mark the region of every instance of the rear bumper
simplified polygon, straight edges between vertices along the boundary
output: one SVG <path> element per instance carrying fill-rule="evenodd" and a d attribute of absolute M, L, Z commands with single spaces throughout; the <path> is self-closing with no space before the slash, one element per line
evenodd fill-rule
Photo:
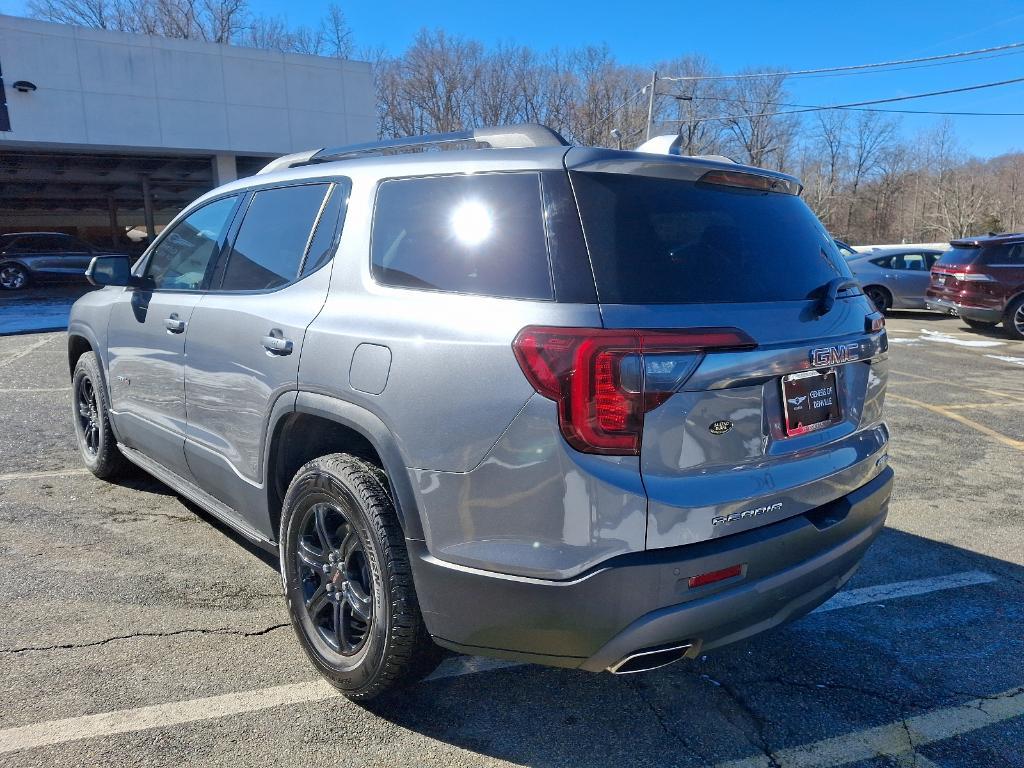
<path fill-rule="evenodd" d="M 757 529 L 708 542 L 618 556 L 578 578 L 563 582 L 504 575 L 445 563 L 430 556 L 422 542 L 409 542 L 418 594 L 429 632 L 439 644 L 461 652 L 597 671 L 608 669 L 635 651 L 689 643 L 689 655 L 734 642 L 803 615 L 829 598 L 853 575 L 864 553 L 884 525 L 893 475 L 889 467 L 859 489 L 822 507 Z M 692 589 L 688 588 L 688 577 L 729 567 L 743 563 L 743 573 L 729 580 Z"/>
<path fill-rule="evenodd" d="M 928 296 L 925 302 L 927 309 L 937 311 L 954 312 L 966 319 L 984 322 L 999 322 L 1002 318 L 1002 310 L 995 308 L 978 307 L 962 304 L 948 299 Z"/>

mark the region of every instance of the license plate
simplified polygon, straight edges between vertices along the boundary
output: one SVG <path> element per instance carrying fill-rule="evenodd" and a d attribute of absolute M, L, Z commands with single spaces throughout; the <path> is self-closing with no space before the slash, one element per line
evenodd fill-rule
<path fill-rule="evenodd" d="M 827 427 L 840 421 L 842 416 L 835 369 L 823 373 L 813 370 L 787 375 L 782 378 L 782 390 L 785 419 L 785 432 L 787 436 L 795 436 Z"/>
<path fill-rule="evenodd" d="M 944 285 L 946 281 L 946 276 L 941 274 L 935 276 L 935 281 L 936 285 Z"/>

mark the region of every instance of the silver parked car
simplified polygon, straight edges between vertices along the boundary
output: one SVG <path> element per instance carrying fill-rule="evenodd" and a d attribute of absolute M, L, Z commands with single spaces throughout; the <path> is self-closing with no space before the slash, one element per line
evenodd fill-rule
<path fill-rule="evenodd" d="M 791 176 L 721 161 L 574 147 L 543 126 L 525 125 L 302 153 L 275 160 L 261 174 L 212 190 L 181 213 L 133 268 L 125 258 L 98 257 L 89 271 L 99 290 L 75 303 L 68 328 L 74 424 L 84 462 L 97 476 L 111 478 L 130 460 L 257 543 L 280 554 L 283 589 L 298 640 L 318 670 L 353 699 L 368 699 L 429 673 L 441 649 L 593 671 L 638 672 L 690 657 L 797 618 L 829 598 L 850 578 L 885 521 L 892 483 L 882 411 L 887 375 L 885 321 L 864 296 Z"/>
<path fill-rule="evenodd" d="M 106 252 L 75 237 L 63 233 L 49 232 L 26 232 L 0 235 L 0 290 L 17 290 L 25 288 L 33 283 L 84 280 L 86 271 L 95 256 Z"/>
<path fill-rule="evenodd" d="M 883 313 L 891 309 L 925 309 L 925 295 L 930 283 L 930 271 L 932 266 L 942 254 L 942 250 L 916 248 L 912 249 L 887 248 L 873 250 L 848 260 L 849 267 L 875 306 Z"/>

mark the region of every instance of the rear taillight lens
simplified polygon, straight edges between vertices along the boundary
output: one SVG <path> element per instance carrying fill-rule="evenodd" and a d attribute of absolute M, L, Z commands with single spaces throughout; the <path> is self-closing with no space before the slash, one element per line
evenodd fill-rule
<path fill-rule="evenodd" d="M 644 414 L 659 406 L 678 389 L 695 369 L 704 353 L 712 350 L 751 349 L 757 344 L 741 330 L 730 328 L 702 328 L 677 331 L 540 327 L 532 326 L 523 329 L 513 342 L 513 349 L 524 374 L 538 393 L 558 403 L 559 424 L 562 434 L 573 447 L 582 452 L 619 455 L 639 455 Z"/>

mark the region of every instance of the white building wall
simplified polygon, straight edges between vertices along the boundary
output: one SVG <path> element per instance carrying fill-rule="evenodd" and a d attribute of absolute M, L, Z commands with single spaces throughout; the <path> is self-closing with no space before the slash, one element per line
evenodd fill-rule
<path fill-rule="evenodd" d="M 6 88 L 11 131 L 0 133 L 0 152 L 5 142 L 25 147 L 54 148 L 170 149 L 241 154 L 280 154 L 312 148 L 370 141 L 376 137 L 376 120 L 370 67 L 368 63 L 82 28 L 0 15 L 0 63 Z M 29 93 L 16 93 L 10 84 L 18 80 L 32 81 L 39 89 Z"/>

